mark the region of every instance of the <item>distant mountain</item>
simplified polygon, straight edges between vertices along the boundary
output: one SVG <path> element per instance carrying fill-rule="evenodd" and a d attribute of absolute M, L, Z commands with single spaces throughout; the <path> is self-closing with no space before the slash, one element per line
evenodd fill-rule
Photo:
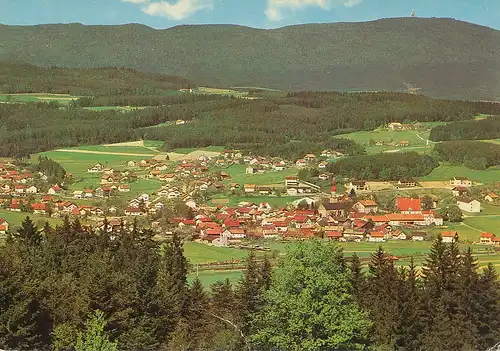
<path fill-rule="evenodd" d="M 478 99 L 500 100 L 500 31 L 464 22 L 448 19 L 395 18 L 359 23 L 307 24 L 267 30 L 228 25 L 180 26 L 164 30 L 156 30 L 143 25 L 133 24 L 114 26 L 86 26 L 79 24 L 24 26 L 0 26 L 0 60 L 34 64 L 44 66 L 56 66 L 84 68 L 109 66 L 124 67 L 185 77 L 198 83 L 222 86 L 255 86 L 291 90 L 381 90 L 404 91 L 409 89 L 433 96 Z"/>

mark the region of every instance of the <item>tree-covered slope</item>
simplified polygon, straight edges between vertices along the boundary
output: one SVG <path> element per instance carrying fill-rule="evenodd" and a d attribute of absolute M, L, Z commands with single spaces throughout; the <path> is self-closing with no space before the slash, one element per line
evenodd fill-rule
<path fill-rule="evenodd" d="M 180 26 L 164 30 L 157 30 L 141 25 L 133 24 L 117 26 L 84 26 L 80 24 L 25 26 L 0 26 L 0 60 L 24 62 L 45 66 L 87 67 L 118 66 L 185 77 L 204 84 L 242 86 L 264 86 L 274 88 L 297 90 L 405 90 L 409 88 L 420 88 L 422 93 L 436 96 L 479 99 L 500 99 L 500 32 L 489 28 L 449 19 L 396 18 L 360 23 L 307 24 L 267 30 L 227 25 Z"/>
<path fill-rule="evenodd" d="M 169 90 L 190 86 L 190 82 L 183 78 L 163 74 L 139 72 L 133 69 L 117 68 L 101 68 L 87 69 L 48 67 L 40 67 L 27 64 L 16 64 L 5 62 L 0 62 L 0 93 L 28 93 L 32 92 L 65 93 L 76 95 L 124 95 L 128 94 L 143 95 L 159 95 Z"/>

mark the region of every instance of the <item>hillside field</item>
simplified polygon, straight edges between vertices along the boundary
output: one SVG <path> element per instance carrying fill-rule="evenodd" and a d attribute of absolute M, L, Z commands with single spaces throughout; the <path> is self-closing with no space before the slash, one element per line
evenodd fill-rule
<path fill-rule="evenodd" d="M 59 103 L 63 105 L 65 104 L 69 104 L 71 101 L 79 99 L 81 96 L 74 96 L 67 94 L 60 94 L 38 93 L 31 93 L 27 94 L 0 94 L 0 102 L 50 102 L 54 101 Z"/>

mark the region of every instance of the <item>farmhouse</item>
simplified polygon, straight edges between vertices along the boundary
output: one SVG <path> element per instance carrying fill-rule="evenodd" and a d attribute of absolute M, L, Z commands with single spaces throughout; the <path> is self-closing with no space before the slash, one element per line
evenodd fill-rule
<path fill-rule="evenodd" d="M 494 239 L 496 238 L 495 234 L 486 232 L 483 232 L 480 237 L 480 243 L 483 244 L 487 244 L 489 245 L 494 244 Z"/>
<path fill-rule="evenodd" d="M 395 122 L 391 122 L 393 123 L 389 123 L 388 128 L 392 130 L 393 131 L 397 130 L 401 130 L 403 129 L 403 125 L 401 123 Z"/>
<path fill-rule="evenodd" d="M 298 186 L 298 178 L 295 176 L 289 176 L 285 177 L 285 185 L 286 187 L 293 186 Z"/>
<path fill-rule="evenodd" d="M 23 185 L 15 185 L 15 193 L 18 194 L 24 194 L 25 192 L 25 186 Z"/>
<path fill-rule="evenodd" d="M 485 200 L 489 202 L 493 202 L 498 200 L 499 198 L 499 196 L 497 194 L 493 193 L 489 193 L 485 196 Z"/>
<path fill-rule="evenodd" d="M 83 191 L 75 190 L 73 193 L 73 197 L 79 199 L 81 199 L 83 196 Z"/>
<path fill-rule="evenodd" d="M 47 205 L 44 203 L 33 203 L 31 206 L 33 210 L 33 213 L 38 214 L 46 214 Z"/>
<path fill-rule="evenodd" d="M 361 200 L 359 201 L 353 205 L 353 209 L 357 211 L 357 212 L 369 214 L 370 213 L 374 213 L 378 212 L 378 206 L 376 202 L 372 200 Z"/>
<path fill-rule="evenodd" d="M 452 190 L 453 197 L 454 196 L 456 197 L 463 196 L 461 197 L 466 196 L 469 194 L 469 189 L 466 187 L 462 187 L 463 186 L 459 187 L 454 187 Z"/>
<path fill-rule="evenodd" d="M 255 184 L 244 184 L 244 192 L 247 193 L 254 193 L 256 191 L 257 187 Z"/>
<path fill-rule="evenodd" d="M 458 233 L 455 231 L 444 231 L 446 232 L 442 232 L 442 241 L 445 243 L 450 243 L 458 241 Z"/>
<path fill-rule="evenodd" d="M 130 192 L 130 190 L 131 190 L 129 185 L 127 184 L 123 184 L 119 186 L 118 191 L 121 192 Z"/>
<path fill-rule="evenodd" d="M 368 234 L 368 241 L 371 242 L 385 242 L 385 234 L 381 232 L 372 232 Z"/>
<path fill-rule="evenodd" d="M 411 240 L 416 241 L 424 241 L 426 237 L 426 233 L 424 232 L 412 232 L 411 236 Z"/>
<path fill-rule="evenodd" d="M 348 186 L 348 190 L 349 192 L 353 190 L 356 192 L 360 191 L 369 190 L 367 185 L 365 181 L 351 181 Z"/>
<path fill-rule="evenodd" d="M 410 179 L 400 179 L 397 184 L 399 188 L 406 188 L 415 187 L 419 184 L 413 179 L 409 178 Z"/>
<path fill-rule="evenodd" d="M 462 210 L 466 212 L 476 213 L 480 213 L 481 211 L 481 203 L 476 200 L 465 199 L 461 200 L 457 200 L 457 206 Z"/>
<path fill-rule="evenodd" d="M 50 195 L 55 195 L 61 192 L 62 188 L 57 185 L 55 185 L 50 188 L 49 189 L 47 193 Z"/>
<path fill-rule="evenodd" d="M 142 210 L 140 208 L 136 207 L 129 207 L 125 209 L 124 213 L 128 216 L 141 216 L 144 214 Z"/>
<path fill-rule="evenodd" d="M 103 171 L 104 170 L 104 166 L 102 164 L 98 163 L 97 163 L 93 166 L 88 168 L 87 171 L 89 173 L 99 173 Z"/>
<path fill-rule="evenodd" d="M 457 187 L 468 187 L 472 186 L 472 181 L 469 180 L 465 177 L 454 177 L 454 178 L 450 180 L 450 185 Z"/>

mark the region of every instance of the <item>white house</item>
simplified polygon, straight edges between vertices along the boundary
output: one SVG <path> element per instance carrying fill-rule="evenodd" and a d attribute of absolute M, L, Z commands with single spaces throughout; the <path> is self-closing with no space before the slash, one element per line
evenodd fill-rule
<path fill-rule="evenodd" d="M 480 213 L 481 209 L 481 204 L 479 201 L 475 200 L 457 200 L 457 205 L 462 211 L 474 213 Z"/>
<path fill-rule="evenodd" d="M 450 180 L 450 185 L 454 186 L 455 187 L 468 187 L 472 186 L 472 181 L 469 180 L 465 177 L 454 177 L 454 178 Z"/>
<path fill-rule="evenodd" d="M 445 243 L 450 243 L 454 242 L 458 240 L 458 233 L 455 231 L 447 231 L 442 233 L 442 241 Z"/>
<path fill-rule="evenodd" d="M 93 166 L 88 168 L 87 171 L 89 173 L 99 173 L 103 171 L 104 167 L 102 164 L 98 163 Z"/>
<path fill-rule="evenodd" d="M 38 190 L 35 186 L 31 186 L 26 189 L 26 193 L 31 194 L 35 194 L 39 191 Z"/>
<path fill-rule="evenodd" d="M 73 193 L 73 197 L 79 199 L 81 199 L 83 196 L 83 191 L 77 190 L 76 189 Z"/>
<path fill-rule="evenodd" d="M 245 233 L 244 229 L 240 228 L 232 228 L 225 230 L 222 234 L 222 236 L 224 236 L 228 238 L 229 239 L 240 239 L 245 238 Z"/>

